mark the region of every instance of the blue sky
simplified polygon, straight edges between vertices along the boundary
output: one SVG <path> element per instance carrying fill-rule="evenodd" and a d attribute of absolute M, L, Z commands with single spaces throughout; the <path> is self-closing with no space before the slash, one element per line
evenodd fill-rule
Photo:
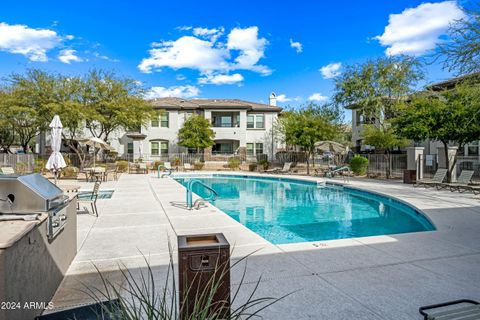
<path fill-rule="evenodd" d="M 462 15 L 455 1 L 304 1 L 291 2 L 269 1 L 128 1 L 1 1 L 0 6 L 0 76 L 34 67 L 69 74 L 81 74 L 95 67 L 115 70 L 118 74 L 140 80 L 146 88 L 153 88 L 149 97 L 181 95 L 187 98 L 236 98 L 267 103 L 270 92 L 276 91 L 281 106 L 296 106 L 311 101 L 323 102 L 331 96 L 333 87 L 332 76 L 341 72 L 345 65 L 361 62 L 374 57 L 406 53 L 425 58 L 444 36 L 448 23 Z M 442 80 L 450 76 L 434 64 L 427 67 L 427 82 Z"/>

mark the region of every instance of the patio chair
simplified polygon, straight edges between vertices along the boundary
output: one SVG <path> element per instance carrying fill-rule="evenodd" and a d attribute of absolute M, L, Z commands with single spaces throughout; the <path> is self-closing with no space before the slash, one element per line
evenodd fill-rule
<path fill-rule="evenodd" d="M 187 171 L 193 171 L 194 169 L 194 167 L 189 163 L 184 163 L 184 170 Z"/>
<path fill-rule="evenodd" d="M 293 162 L 286 162 L 283 167 L 284 168 L 278 168 L 268 169 L 263 172 L 270 173 L 289 173 L 291 169 L 292 163 Z"/>
<path fill-rule="evenodd" d="M 0 174 L 7 175 L 14 175 L 15 173 L 15 171 L 13 167 L 1 167 L 0 170 Z"/>
<path fill-rule="evenodd" d="M 424 318 L 424 320 L 455 320 L 480 319 L 480 303 L 476 301 L 467 299 L 461 299 L 463 300 L 458 300 L 432 305 L 421 307 L 419 308 L 419 312 Z M 436 309 L 441 309 L 435 312 L 431 312 L 427 313 L 426 310 L 433 310 Z M 460 305 L 455 307 L 450 306 Z"/>
<path fill-rule="evenodd" d="M 105 181 L 107 181 L 110 174 L 113 175 L 115 181 L 119 180 L 118 179 L 118 165 L 114 163 L 109 163 L 106 165 L 105 176 Z"/>
<path fill-rule="evenodd" d="M 142 173 L 148 174 L 148 167 L 146 163 L 139 163 L 138 166 L 138 170 L 141 174 Z"/>
<path fill-rule="evenodd" d="M 170 162 L 164 162 L 164 163 L 163 167 L 168 170 L 172 171 L 172 167 Z"/>
<path fill-rule="evenodd" d="M 422 186 L 426 187 L 435 186 L 442 183 L 445 178 L 447 174 L 447 169 L 446 169 L 440 168 L 442 169 L 438 169 L 432 179 L 425 179 L 417 180 L 416 184 L 412 185 L 415 187 Z"/>
<path fill-rule="evenodd" d="M 94 185 L 93 190 L 90 192 L 80 192 L 77 196 L 77 209 L 80 210 L 80 204 L 88 204 L 91 206 L 92 212 L 96 215 L 94 216 L 98 217 L 98 211 L 96 203 L 98 198 L 98 194 L 100 186 L 100 182 L 96 181 Z M 80 199 L 78 195 L 88 195 L 88 198 L 84 199 Z"/>
<path fill-rule="evenodd" d="M 469 183 L 470 183 L 473 176 L 474 172 L 473 170 L 462 170 L 462 171 L 458 177 L 456 182 L 447 183 L 443 183 L 436 185 L 437 189 L 450 188 L 450 191 L 458 191 L 462 192 L 461 189 L 463 187 L 468 187 Z"/>

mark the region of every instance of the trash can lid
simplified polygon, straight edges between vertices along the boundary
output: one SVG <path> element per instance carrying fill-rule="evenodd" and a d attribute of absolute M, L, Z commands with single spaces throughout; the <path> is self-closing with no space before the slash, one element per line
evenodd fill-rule
<path fill-rule="evenodd" d="M 194 249 L 213 249 L 228 248 L 230 246 L 223 233 L 214 233 L 210 234 L 204 234 L 186 235 L 182 235 L 178 236 L 178 250 L 182 251 Z"/>

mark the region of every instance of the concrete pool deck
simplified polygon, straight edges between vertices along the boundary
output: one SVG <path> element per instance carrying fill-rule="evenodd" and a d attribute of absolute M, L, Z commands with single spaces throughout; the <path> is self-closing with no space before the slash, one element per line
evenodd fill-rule
<path fill-rule="evenodd" d="M 118 270 L 119 262 L 132 270 L 145 268 L 144 255 L 148 258 L 155 273 L 156 281 L 163 283 L 169 261 L 168 240 L 176 247 L 176 236 L 182 234 L 223 232 L 233 247 L 233 260 L 254 252 L 248 259 L 246 280 L 239 295 L 239 302 L 246 298 L 262 275 L 261 282 L 256 297 L 281 296 L 287 293 L 296 292 L 262 312 L 265 319 L 421 319 L 418 310 L 419 306 L 464 298 L 480 300 L 480 200 L 471 194 L 415 188 L 397 182 L 360 179 L 351 179 L 349 185 L 394 196 L 412 204 L 426 213 L 436 227 L 437 231 L 280 245 L 273 245 L 211 205 L 199 210 L 189 211 L 179 207 L 179 203 L 185 202 L 185 192 L 182 186 L 170 178 L 157 179 L 155 175 L 122 175 L 118 181 L 103 183 L 102 188 L 115 190 L 111 200 L 99 200 L 99 218 L 84 214 L 78 215 L 78 253 L 65 278 L 52 300 L 56 309 L 87 303 L 92 300 L 81 291 L 86 286 L 99 286 L 99 278 L 93 263 L 114 282 L 121 284 L 122 278 Z M 243 269 L 241 265 L 232 270 L 232 285 L 238 286 Z M 313 178 L 303 177 L 312 180 L 323 180 Z"/>

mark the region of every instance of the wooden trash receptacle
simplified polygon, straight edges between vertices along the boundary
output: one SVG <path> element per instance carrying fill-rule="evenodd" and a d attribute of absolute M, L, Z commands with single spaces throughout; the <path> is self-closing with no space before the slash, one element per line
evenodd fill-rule
<path fill-rule="evenodd" d="M 410 184 L 412 184 L 416 182 L 416 170 L 404 170 L 403 181 L 403 183 Z"/>
<path fill-rule="evenodd" d="M 179 287 L 179 298 L 181 319 L 192 319 L 192 316 L 195 311 L 195 306 L 202 307 L 210 303 L 209 314 L 217 314 L 218 319 L 228 318 L 230 314 L 230 246 L 226 239 L 222 233 L 216 233 L 214 234 L 192 235 L 178 236 L 178 265 Z M 213 297 L 208 302 L 209 296 Z"/>

